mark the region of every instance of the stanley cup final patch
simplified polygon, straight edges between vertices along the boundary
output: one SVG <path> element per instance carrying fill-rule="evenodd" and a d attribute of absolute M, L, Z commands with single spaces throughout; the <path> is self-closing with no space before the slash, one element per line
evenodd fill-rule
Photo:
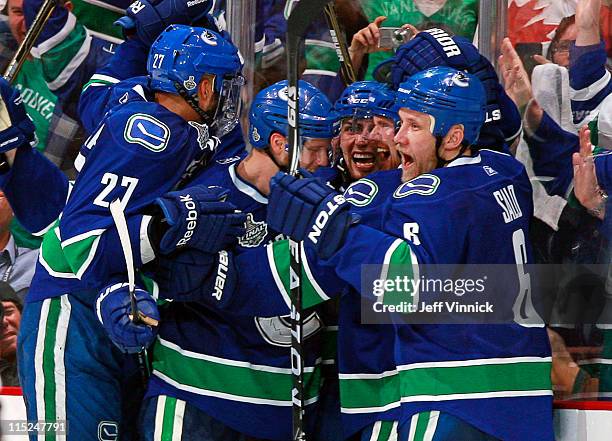
<path fill-rule="evenodd" d="M 239 238 L 239 245 L 243 247 L 256 247 L 260 245 L 266 237 L 267 233 L 267 225 L 264 221 L 258 222 L 253 219 L 252 213 L 248 213 L 247 218 L 245 224 L 246 232 L 243 236 Z"/>

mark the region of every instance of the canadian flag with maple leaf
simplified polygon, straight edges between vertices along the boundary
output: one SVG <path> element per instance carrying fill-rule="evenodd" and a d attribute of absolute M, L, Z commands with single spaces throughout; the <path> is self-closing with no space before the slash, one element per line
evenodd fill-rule
<path fill-rule="evenodd" d="M 509 0 L 508 11 L 508 24 L 509 36 L 513 44 L 522 43 L 537 43 L 550 41 L 558 24 L 562 18 L 575 14 L 577 0 Z M 612 0 L 603 0 L 600 18 L 600 27 L 605 40 L 609 56 L 612 56 Z"/>

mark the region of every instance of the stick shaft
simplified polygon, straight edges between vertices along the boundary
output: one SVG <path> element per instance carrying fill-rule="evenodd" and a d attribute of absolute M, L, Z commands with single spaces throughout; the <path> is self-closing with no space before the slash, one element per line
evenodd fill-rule
<path fill-rule="evenodd" d="M 45 0 L 41 7 L 32 24 L 28 30 L 24 39 L 20 45 L 6 69 L 3 75 L 4 77 L 9 83 L 13 83 L 22 66 L 39 36 L 57 4 L 57 0 Z"/>
<path fill-rule="evenodd" d="M 345 85 L 347 86 L 357 81 L 355 71 L 348 50 L 347 41 L 339 23 L 336 10 L 332 1 L 325 6 L 324 10 L 325 16 L 335 48 L 340 65 L 340 71 L 341 77 Z"/>

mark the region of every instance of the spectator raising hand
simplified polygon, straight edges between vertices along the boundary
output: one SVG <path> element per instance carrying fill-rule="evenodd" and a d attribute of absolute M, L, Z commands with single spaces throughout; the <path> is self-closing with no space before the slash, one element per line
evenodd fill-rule
<path fill-rule="evenodd" d="M 380 37 L 380 29 L 383 22 L 388 18 L 385 16 L 378 16 L 367 26 L 358 31 L 353 37 L 350 45 L 349 52 L 355 70 L 359 70 L 362 64 L 364 56 L 371 53 L 384 51 L 388 52 L 393 49 L 387 48 L 379 47 Z M 404 29 L 410 29 L 410 30 L 414 36 L 418 31 L 413 25 L 407 24 L 400 26 Z"/>
<path fill-rule="evenodd" d="M 522 61 L 512 44 L 509 38 L 505 37 L 500 48 L 502 53 L 498 59 L 501 72 L 504 82 L 504 87 L 507 95 L 513 100 L 520 112 L 524 122 L 524 128 L 530 133 L 535 132 L 540 125 L 544 112 L 534 97 L 531 83 Z"/>
<path fill-rule="evenodd" d="M 576 24 L 578 31 L 576 41 L 576 46 L 585 46 L 597 44 L 600 42 L 599 21 L 601 6 L 601 0 L 581 0 L 577 2 L 576 9 Z"/>
<path fill-rule="evenodd" d="M 603 220 L 605 213 L 605 205 L 607 198 L 607 194 L 599 187 L 595 169 L 594 158 L 591 153 L 592 149 L 590 138 L 591 133 L 588 126 L 583 126 L 579 132 L 580 148 L 579 152 L 573 154 L 572 160 L 574 169 L 574 190 L 576 197 L 579 201 L 588 211 L 592 215 Z"/>

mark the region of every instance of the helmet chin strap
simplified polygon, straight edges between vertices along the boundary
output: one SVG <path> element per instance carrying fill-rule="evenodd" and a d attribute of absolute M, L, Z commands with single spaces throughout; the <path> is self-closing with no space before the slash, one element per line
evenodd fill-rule
<path fill-rule="evenodd" d="M 213 122 L 213 118 L 210 113 L 205 111 L 200 108 L 196 99 L 195 99 L 189 94 L 184 86 L 178 82 L 174 82 L 174 86 L 178 93 L 201 118 L 202 122 L 211 127 Z"/>
<path fill-rule="evenodd" d="M 272 153 L 270 147 L 267 148 L 263 150 L 267 155 L 277 167 L 281 171 L 285 173 L 289 173 L 289 167 L 288 165 L 284 165 L 284 166 L 279 163 Z"/>
<path fill-rule="evenodd" d="M 442 145 L 444 138 L 440 135 L 435 136 L 436 142 L 435 147 L 436 157 L 437 163 L 436 168 L 440 168 L 444 167 L 451 162 L 463 155 L 469 146 L 468 144 L 462 144 L 460 150 L 456 156 L 449 160 L 443 159 L 440 155 L 440 149 Z"/>

